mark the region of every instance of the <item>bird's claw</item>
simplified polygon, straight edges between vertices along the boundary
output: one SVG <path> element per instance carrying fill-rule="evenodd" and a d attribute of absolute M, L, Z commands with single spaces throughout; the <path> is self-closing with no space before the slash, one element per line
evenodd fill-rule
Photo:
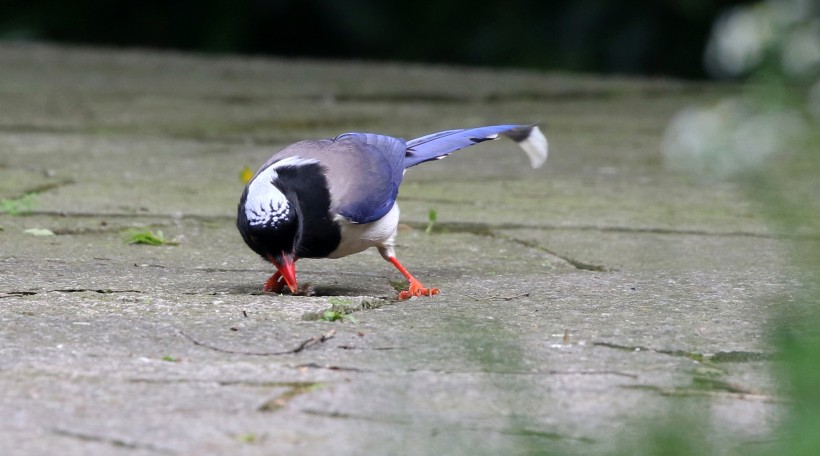
<path fill-rule="evenodd" d="M 408 290 L 401 291 L 398 296 L 398 300 L 405 300 L 415 296 L 430 296 L 435 295 L 440 293 L 440 290 L 437 288 L 427 288 L 422 285 L 419 281 L 411 281 Z"/>

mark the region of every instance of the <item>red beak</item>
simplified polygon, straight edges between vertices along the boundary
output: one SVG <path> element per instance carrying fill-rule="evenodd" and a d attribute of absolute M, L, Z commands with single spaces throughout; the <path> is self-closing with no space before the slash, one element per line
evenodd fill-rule
<path fill-rule="evenodd" d="M 278 271 L 293 294 L 296 294 L 298 289 L 294 261 L 293 256 L 288 254 L 283 254 L 279 259 L 269 258 Z"/>

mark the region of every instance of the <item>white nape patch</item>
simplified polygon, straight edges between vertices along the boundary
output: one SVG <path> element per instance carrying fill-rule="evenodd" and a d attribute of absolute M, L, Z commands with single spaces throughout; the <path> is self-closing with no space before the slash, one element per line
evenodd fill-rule
<path fill-rule="evenodd" d="M 288 202 L 285 196 L 273 183 L 278 177 L 274 166 L 270 166 L 261 172 L 249 185 L 247 198 L 245 204 L 245 213 L 250 226 L 265 225 L 274 225 L 286 219 L 288 212 Z"/>
<path fill-rule="evenodd" d="M 533 126 L 528 137 L 517 144 L 527 153 L 530 160 L 532 168 L 539 168 L 544 164 L 548 156 L 548 142 L 546 138 L 537 126 Z"/>
<path fill-rule="evenodd" d="M 249 184 L 247 197 L 245 205 L 245 213 L 250 226 L 267 225 L 275 225 L 288 219 L 289 203 L 285 195 L 272 183 L 279 178 L 276 170 L 285 167 L 297 167 L 303 165 L 319 163 L 314 159 L 303 159 L 297 156 L 292 156 L 275 163 L 264 170 Z"/>
<path fill-rule="evenodd" d="M 281 160 L 271 165 L 271 168 L 277 169 L 285 167 L 296 167 L 306 165 L 319 163 L 318 159 L 308 159 L 302 158 L 298 156 L 292 156 Z"/>

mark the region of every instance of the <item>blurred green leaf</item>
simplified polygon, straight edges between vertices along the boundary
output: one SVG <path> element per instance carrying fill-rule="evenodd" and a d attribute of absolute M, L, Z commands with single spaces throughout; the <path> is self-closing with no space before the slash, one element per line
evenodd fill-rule
<path fill-rule="evenodd" d="M 36 193 L 27 193 L 21 197 L 14 199 L 4 199 L 0 200 L 0 213 L 6 213 L 10 215 L 19 215 L 31 212 L 35 204 Z"/>
<path fill-rule="evenodd" d="M 30 228 L 32 229 L 28 229 L 24 230 L 24 233 L 39 237 L 50 236 L 54 236 L 55 234 L 54 232 L 48 229 L 40 228 Z"/>
<path fill-rule="evenodd" d="M 340 320 L 349 321 L 356 324 L 357 320 L 350 315 L 338 311 L 332 310 L 326 310 L 322 315 L 321 320 L 325 321 L 332 322 Z"/>
<path fill-rule="evenodd" d="M 126 240 L 126 243 L 131 244 L 141 244 L 158 246 L 165 245 L 178 245 L 178 242 L 172 241 L 167 241 L 164 237 L 162 231 L 158 231 L 155 233 L 149 230 L 145 230 L 141 231 L 134 231 L 129 234 Z"/>
<path fill-rule="evenodd" d="M 241 443 L 251 444 L 252 443 L 256 442 L 257 438 L 257 436 L 253 433 L 244 433 L 246 434 L 241 434 L 237 436 L 237 440 Z"/>

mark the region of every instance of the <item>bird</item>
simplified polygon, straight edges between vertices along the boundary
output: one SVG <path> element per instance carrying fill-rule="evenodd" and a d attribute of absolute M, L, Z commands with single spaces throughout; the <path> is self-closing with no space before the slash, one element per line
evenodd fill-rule
<path fill-rule="evenodd" d="M 407 279 L 408 287 L 396 296 L 400 301 L 415 296 L 431 296 L 440 293 L 439 288 L 426 287 L 398 261 L 394 247 L 399 221 L 398 193 L 406 170 L 422 163 L 443 158 L 455 151 L 503 136 L 516 142 L 526 153 L 533 168 L 542 166 L 548 155 L 548 142 L 538 126 L 532 125 L 497 125 L 441 131 L 409 140 L 379 134 L 354 132 L 341 134 L 331 139 L 301 141 L 288 146 L 271 156 L 253 175 L 240 197 L 237 215 L 237 228 L 248 247 L 275 267 L 277 271 L 264 283 L 263 292 L 281 293 L 286 286 L 294 295 L 299 291 L 294 262 L 301 258 L 341 258 L 373 247 Z"/>

